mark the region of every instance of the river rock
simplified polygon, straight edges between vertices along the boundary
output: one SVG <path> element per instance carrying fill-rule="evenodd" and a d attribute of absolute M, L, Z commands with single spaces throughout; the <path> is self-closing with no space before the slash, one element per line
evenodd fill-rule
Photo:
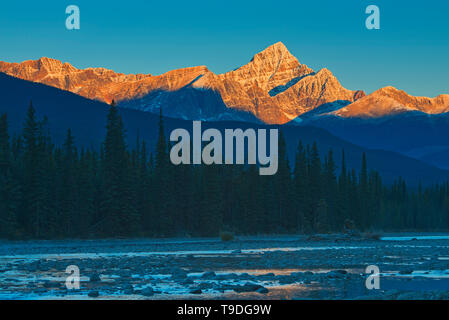
<path fill-rule="evenodd" d="M 94 298 L 99 297 L 99 292 L 96 290 L 91 290 L 93 291 L 89 291 L 88 296 Z"/>
<path fill-rule="evenodd" d="M 189 292 L 192 294 L 202 294 L 202 290 L 200 289 L 194 289 Z"/>
<path fill-rule="evenodd" d="M 267 288 L 263 287 L 262 287 L 258 289 L 257 292 L 263 294 L 267 294 L 269 291 Z"/>
<path fill-rule="evenodd" d="M 154 292 L 153 288 L 149 287 L 145 287 L 147 288 L 142 289 L 140 294 L 144 296 L 148 296 L 147 297 L 155 295 L 154 294 Z"/>
<path fill-rule="evenodd" d="M 246 292 L 254 292 L 264 287 L 258 284 L 248 282 L 241 286 L 236 286 L 234 289 L 234 291 L 239 293 Z"/>
<path fill-rule="evenodd" d="M 92 282 L 100 282 L 101 280 L 100 276 L 98 275 L 100 274 L 95 273 L 93 274 L 89 277 L 89 281 Z"/>
<path fill-rule="evenodd" d="M 205 272 L 201 277 L 201 278 L 206 279 L 211 279 L 216 278 L 216 273 L 212 271 L 208 271 L 210 272 Z"/>

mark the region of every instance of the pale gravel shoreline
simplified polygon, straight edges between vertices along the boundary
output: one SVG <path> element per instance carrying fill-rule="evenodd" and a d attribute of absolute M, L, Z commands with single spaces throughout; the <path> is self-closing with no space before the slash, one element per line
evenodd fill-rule
<path fill-rule="evenodd" d="M 449 291 L 449 240 L 444 239 L 422 240 L 380 241 L 336 235 L 326 235 L 310 238 L 303 236 L 245 237 L 229 242 L 222 242 L 216 239 L 153 239 L 30 241 L 20 242 L 0 241 L 0 299 L 180 299 L 383 299 L 401 299 L 405 297 L 416 299 L 446 299 Z M 82 278 L 81 290 L 75 292 L 67 291 L 64 286 L 65 268 L 70 264 L 79 266 Z M 367 276 L 363 270 L 370 264 L 378 265 L 382 273 L 380 290 L 369 291 L 363 286 Z M 88 281 L 93 274 L 100 274 L 101 282 Z M 87 297 L 97 290 L 100 296 L 96 298 Z M 154 292 L 144 294 L 147 287 L 151 287 Z M 424 234 L 412 234 L 415 238 Z M 403 232 L 400 236 L 411 236 Z"/>

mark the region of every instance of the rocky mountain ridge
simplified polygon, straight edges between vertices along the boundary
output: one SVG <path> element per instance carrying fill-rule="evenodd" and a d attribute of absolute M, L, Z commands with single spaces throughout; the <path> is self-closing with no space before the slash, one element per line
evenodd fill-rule
<path fill-rule="evenodd" d="M 265 123 L 282 124 L 322 104 L 340 100 L 350 103 L 365 95 L 362 91 L 353 91 L 343 88 L 336 78 L 329 70 L 325 69 L 316 72 L 296 59 L 280 41 L 255 55 L 249 63 L 235 70 L 222 74 L 215 74 L 203 66 L 193 67 L 174 70 L 155 76 L 148 74 L 127 75 L 103 68 L 78 69 L 69 64 L 54 59 L 44 58 L 16 63 L 0 62 L 0 72 L 22 79 L 45 84 L 75 93 L 87 98 L 110 103 L 113 99 L 123 106 L 128 106 L 149 111 L 156 109 L 170 100 L 170 106 L 180 103 L 186 104 L 185 97 L 175 94 L 187 88 L 199 90 L 192 98 L 201 100 L 201 92 L 209 91 L 206 102 L 189 101 L 189 103 L 204 110 L 211 109 L 221 109 L 222 103 L 227 108 L 250 113 Z M 189 106 L 185 106 L 186 110 L 183 118 L 189 118 Z"/>
<path fill-rule="evenodd" d="M 388 116 L 397 115 L 403 113 L 416 111 L 431 114 L 439 114 L 449 112 L 449 95 L 446 94 L 440 95 L 434 98 L 420 97 L 415 97 L 393 87 L 389 86 L 380 89 L 362 98 L 351 104 L 333 112 L 333 114 L 340 117 L 377 118 Z"/>
<path fill-rule="evenodd" d="M 236 119 L 240 120 L 257 119 L 268 124 L 284 124 L 300 116 L 319 109 L 323 106 L 332 111 L 327 113 L 342 118 L 376 118 L 413 111 L 418 111 L 430 114 L 449 112 L 449 95 L 441 95 L 435 98 L 414 97 L 393 87 L 382 88 L 366 96 L 362 90 L 349 90 L 343 87 L 331 71 L 325 68 L 315 71 L 306 65 L 299 62 L 288 50 L 283 43 L 278 42 L 257 53 L 248 63 L 234 70 L 221 74 L 215 74 L 205 66 L 190 67 L 169 71 L 160 75 L 142 74 L 122 74 L 103 68 L 78 69 L 70 64 L 48 58 L 43 58 L 16 63 L 0 62 L 0 72 L 22 79 L 41 83 L 72 92 L 87 98 L 109 103 L 114 99 L 120 106 L 157 113 L 160 107 L 164 107 L 164 114 L 173 118 L 211 120 Z"/>

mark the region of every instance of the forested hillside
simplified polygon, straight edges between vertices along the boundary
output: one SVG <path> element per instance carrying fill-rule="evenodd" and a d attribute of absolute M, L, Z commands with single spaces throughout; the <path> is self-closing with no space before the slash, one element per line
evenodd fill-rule
<path fill-rule="evenodd" d="M 343 150 L 330 151 L 322 158 L 316 145 L 298 145 L 295 163 L 288 161 L 286 142 L 281 130 L 279 145 L 279 170 L 275 176 L 260 176 L 255 165 L 230 165 L 210 166 L 172 165 L 168 157 L 169 147 L 164 131 L 164 123 L 161 115 L 156 150 L 148 150 L 146 141 L 137 141 L 132 149 L 127 146 L 124 125 L 117 107 L 111 105 L 107 119 L 107 129 L 103 144 L 89 149 L 76 147 L 76 139 L 68 128 L 65 143 L 57 147 L 52 141 L 47 118 L 37 119 L 33 105 L 29 106 L 21 135 L 9 136 L 7 115 L 2 115 L 0 123 L 0 238 L 35 239 L 122 237 L 217 236 L 222 230 L 245 234 L 338 232 L 345 228 L 391 230 L 408 229 L 431 230 L 449 228 L 449 183 L 409 191 L 406 182 L 399 178 L 392 186 L 383 185 L 379 174 L 369 169 L 369 162 L 364 153 L 360 154 L 361 170 L 357 171 L 346 166 Z"/>

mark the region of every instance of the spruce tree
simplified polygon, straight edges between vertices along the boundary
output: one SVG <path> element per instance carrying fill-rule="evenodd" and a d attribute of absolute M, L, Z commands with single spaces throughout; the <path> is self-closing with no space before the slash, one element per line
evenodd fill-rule
<path fill-rule="evenodd" d="M 342 231 L 346 220 L 349 219 L 349 188 L 345 156 L 344 150 L 342 150 L 341 167 L 340 175 L 338 181 L 338 190 L 335 208 L 335 226 L 337 231 Z"/>
<path fill-rule="evenodd" d="M 167 143 L 166 139 L 162 111 L 161 107 L 159 117 L 158 138 L 157 142 L 154 168 L 155 200 L 154 204 L 155 208 L 155 215 L 152 222 L 155 224 L 155 231 L 161 236 L 166 236 L 173 231 L 173 224 L 174 222 L 170 214 L 171 210 L 171 206 L 169 204 L 170 198 L 169 198 L 171 186 L 171 177 L 170 166 Z"/>
<path fill-rule="evenodd" d="M 370 223 L 371 218 L 370 205 L 370 201 L 368 179 L 368 173 L 366 155 L 363 151 L 362 157 L 362 161 L 359 182 L 359 186 L 360 208 L 360 219 L 359 217 L 361 228 L 363 229 L 368 227 Z"/>
<path fill-rule="evenodd" d="M 46 225 L 45 217 L 47 213 L 46 208 L 47 204 L 45 195 L 47 191 L 42 187 L 44 180 L 43 173 L 43 157 L 42 152 L 44 152 L 42 127 L 36 118 L 35 110 L 31 101 L 27 113 L 23 130 L 23 143 L 24 147 L 23 156 L 23 188 L 25 197 L 23 202 L 20 219 L 25 226 L 26 231 L 29 236 L 35 238 L 40 238 L 44 235 L 45 223 Z"/>
<path fill-rule="evenodd" d="M 330 229 L 328 214 L 328 206 L 325 199 L 320 199 L 318 202 L 316 212 L 316 223 L 315 227 L 316 232 L 321 233 L 327 233 L 331 230 Z"/>
<path fill-rule="evenodd" d="M 106 137 L 103 145 L 104 159 L 102 162 L 103 197 L 102 209 L 102 218 L 100 222 L 100 227 L 104 235 L 117 235 L 122 236 L 126 235 L 127 227 L 128 222 L 126 218 L 127 200 L 127 186 L 128 180 L 126 176 L 128 173 L 128 163 L 124 133 L 123 122 L 114 101 L 111 104 L 107 118 L 106 133 Z"/>
<path fill-rule="evenodd" d="M 60 227 L 65 236 L 71 237 L 78 236 L 80 231 L 77 227 L 79 217 L 77 217 L 78 211 L 76 207 L 77 203 L 76 186 L 76 168 L 75 168 L 77 160 L 76 158 L 75 141 L 70 129 L 68 129 L 65 142 L 63 146 L 62 165 L 59 169 L 61 176 L 61 185 L 59 189 L 60 197 Z"/>
<path fill-rule="evenodd" d="M 321 162 L 316 142 L 314 142 L 312 146 L 311 153 L 310 163 L 309 186 L 309 194 L 311 207 L 309 209 L 309 219 L 311 223 L 312 230 L 316 230 L 317 208 L 318 210 L 319 202 L 323 196 L 323 178 L 322 173 Z"/>
<path fill-rule="evenodd" d="M 336 174 L 336 167 L 333 156 L 333 151 L 329 150 L 325 163 L 324 170 L 324 178 L 325 182 L 324 187 L 324 195 L 328 208 L 328 213 L 327 217 L 329 221 L 328 222 L 329 227 L 333 230 L 338 230 L 337 210 L 335 209 L 338 198 L 338 186 Z"/>
<path fill-rule="evenodd" d="M 295 229 L 296 227 L 294 212 L 291 199 L 292 199 L 292 186 L 291 171 L 288 158 L 286 141 L 283 132 L 279 130 L 278 157 L 278 172 L 273 176 L 273 180 L 276 200 L 276 212 L 277 216 L 274 220 L 273 229 L 274 232 L 283 232 L 288 229 Z"/>
<path fill-rule="evenodd" d="M 311 230 L 311 225 L 310 221 L 305 219 L 305 213 L 307 212 L 309 199 L 308 194 L 308 182 L 309 180 L 307 168 L 307 163 L 306 152 L 300 140 L 297 148 L 295 160 L 295 164 L 293 176 L 294 194 L 295 207 L 296 215 L 296 231 L 305 232 Z"/>
<path fill-rule="evenodd" d="M 16 178 L 14 176 L 13 168 L 11 160 L 12 156 L 9 140 L 7 116 L 5 114 L 0 117 L 0 238 L 14 238 L 19 236 L 18 223 L 17 219 L 19 202 L 19 189 Z"/>

